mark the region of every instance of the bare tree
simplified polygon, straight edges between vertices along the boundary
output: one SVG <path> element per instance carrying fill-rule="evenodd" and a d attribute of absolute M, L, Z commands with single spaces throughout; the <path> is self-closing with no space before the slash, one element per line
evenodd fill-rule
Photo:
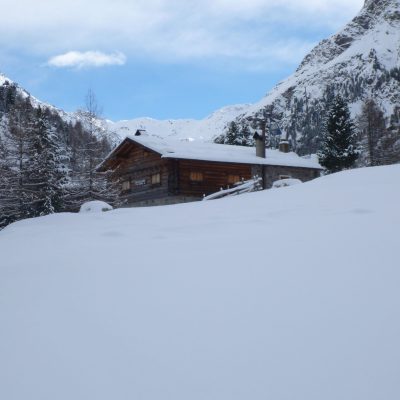
<path fill-rule="evenodd" d="M 96 168 L 110 150 L 110 143 L 107 137 L 107 131 L 105 123 L 101 116 L 102 111 L 95 94 L 92 89 L 89 89 L 85 97 L 85 105 L 84 109 L 78 111 L 81 121 L 81 127 L 85 133 L 82 137 L 82 141 L 80 147 L 74 156 L 77 161 L 75 164 L 75 183 L 70 190 L 71 194 L 69 203 L 71 208 L 75 209 L 80 204 L 85 201 L 94 200 L 103 200 L 111 202 L 115 199 L 116 195 L 115 191 L 109 179 L 109 173 L 100 173 L 96 171 Z"/>

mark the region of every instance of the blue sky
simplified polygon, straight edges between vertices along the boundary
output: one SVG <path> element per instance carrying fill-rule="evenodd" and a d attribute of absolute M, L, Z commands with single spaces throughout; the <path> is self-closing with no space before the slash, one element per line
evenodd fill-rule
<path fill-rule="evenodd" d="M 36 3 L 29 0 L 1 0 L 2 10 L 6 10 L 0 29 L 0 71 L 19 83 L 36 97 L 71 112 L 83 106 L 85 94 L 90 87 L 95 92 L 102 107 L 104 117 L 116 120 L 148 116 L 160 119 L 171 118 L 202 118 L 224 105 L 257 101 L 280 80 L 292 73 L 305 54 L 318 42 L 336 31 L 354 16 L 362 6 L 363 0 L 234 0 L 99 0 L 42 0 Z"/>

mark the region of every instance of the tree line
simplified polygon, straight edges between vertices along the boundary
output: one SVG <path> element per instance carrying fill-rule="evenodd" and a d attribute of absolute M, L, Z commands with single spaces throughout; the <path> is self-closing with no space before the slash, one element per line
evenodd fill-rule
<path fill-rule="evenodd" d="M 79 121 L 71 122 L 64 121 L 57 112 L 48 107 L 33 105 L 34 101 L 29 96 L 19 91 L 15 85 L 5 83 L 0 89 L 0 229 L 8 224 L 21 219 L 49 214 L 62 211 L 76 211 L 83 202 L 96 199 L 112 202 L 116 200 L 116 190 L 106 174 L 96 173 L 95 168 L 111 149 L 111 143 L 99 125 L 95 98 L 91 91 L 88 95 L 86 108 L 80 111 Z"/>
<path fill-rule="evenodd" d="M 78 112 L 79 118 L 75 121 L 68 122 L 60 117 L 59 113 L 48 107 L 36 106 L 29 95 L 20 92 L 15 85 L 6 83 L 0 87 L 0 229 L 8 224 L 21 219 L 49 214 L 62 211 L 77 211 L 82 203 L 91 200 L 103 200 L 113 204 L 118 204 L 118 180 L 106 173 L 96 173 L 96 167 L 111 150 L 112 144 L 99 118 L 100 110 L 93 92 L 89 91 L 86 100 L 86 107 Z M 363 103 L 361 113 L 355 121 L 351 119 L 348 105 L 342 97 L 336 96 L 331 99 L 329 109 L 324 112 L 325 117 L 324 127 L 313 141 L 313 146 L 318 145 L 317 150 L 320 162 L 327 172 L 335 172 L 357 166 L 369 166 L 382 165 L 400 162 L 400 107 L 395 108 L 389 122 L 385 117 L 383 112 L 373 99 L 368 99 Z M 237 122 L 231 122 L 226 132 L 215 139 L 215 142 L 234 145 L 254 146 L 251 126 Z M 277 124 L 273 127 L 271 122 L 267 130 L 268 135 L 267 146 L 277 149 L 282 133 Z M 263 118 L 273 116 L 273 110 L 265 110 Z"/>
<path fill-rule="evenodd" d="M 354 120 L 352 119 L 347 102 L 338 94 L 330 99 L 328 108 L 321 113 L 324 119 L 319 125 L 323 128 L 315 133 L 309 144 L 307 135 L 300 140 L 300 146 L 305 149 L 318 154 L 321 165 L 325 167 L 327 173 L 355 167 L 386 165 L 400 162 L 400 107 L 395 107 L 390 118 L 386 118 L 383 111 L 373 99 L 368 99 L 363 102 L 359 116 Z M 252 146 L 254 145 L 249 127 L 245 121 L 233 121 L 227 127 L 226 132 L 215 139 L 215 143 Z M 263 123 L 267 123 L 267 146 L 271 148 L 278 148 L 282 133 L 280 129 L 274 128 L 266 118 Z M 265 115 L 274 115 L 271 110 L 266 110 Z M 297 143 L 292 143 L 295 150 Z"/>

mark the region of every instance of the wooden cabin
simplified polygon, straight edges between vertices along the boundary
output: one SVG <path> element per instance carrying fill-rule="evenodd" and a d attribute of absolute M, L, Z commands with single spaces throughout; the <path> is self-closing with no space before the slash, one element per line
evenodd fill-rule
<path fill-rule="evenodd" d="M 98 172 L 112 170 L 120 183 L 121 199 L 124 204 L 135 206 L 170 204 L 200 200 L 204 196 L 228 187 L 241 180 L 247 180 L 257 175 L 263 178 L 263 188 L 270 188 L 275 180 L 289 177 L 307 181 L 319 176 L 321 168 L 316 160 L 302 158 L 293 153 L 285 153 L 278 150 L 267 150 L 265 158 L 257 157 L 254 148 L 239 146 L 233 146 L 210 143 L 167 140 L 148 135 L 142 131 L 138 131 L 135 135 L 126 137 L 107 157 L 98 168 Z"/>

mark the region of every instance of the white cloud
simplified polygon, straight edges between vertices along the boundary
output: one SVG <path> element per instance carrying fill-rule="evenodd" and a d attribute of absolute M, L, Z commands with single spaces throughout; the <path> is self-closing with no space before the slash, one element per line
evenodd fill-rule
<path fill-rule="evenodd" d="M 333 32 L 351 18 L 361 7 L 364 0 L 204 0 L 115 0 L 43 0 L 36 2 L 29 0 L 1 0 L 3 10 L 7 10 L 7 16 L 0 25 L 0 47 L 17 49 L 47 58 L 53 54 L 62 54 L 61 63 L 74 57 L 63 54 L 73 49 L 77 50 L 76 60 L 88 49 L 97 49 L 106 55 L 118 48 L 131 59 L 149 59 L 165 62 L 194 61 L 208 59 L 225 61 L 230 59 L 232 63 L 251 62 L 258 65 L 298 63 L 301 49 L 308 49 L 313 36 L 318 29 Z M 75 63 L 76 68 L 85 66 L 85 61 Z M 283 46 L 281 52 L 277 47 L 277 43 Z"/>
<path fill-rule="evenodd" d="M 80 69 L 82 68 L 99 67 L 117 65 L 124 65 L 126 62 L 126 57 L 123 53 L 119 52 L 108 54 L 98 51 L 88 51 L 84 52 L 74 51 L 69 51 L 67 53 L 55 56 L 50 58 L 47 64 L 54 67 L 63 68 L 76 68 Z"/>

